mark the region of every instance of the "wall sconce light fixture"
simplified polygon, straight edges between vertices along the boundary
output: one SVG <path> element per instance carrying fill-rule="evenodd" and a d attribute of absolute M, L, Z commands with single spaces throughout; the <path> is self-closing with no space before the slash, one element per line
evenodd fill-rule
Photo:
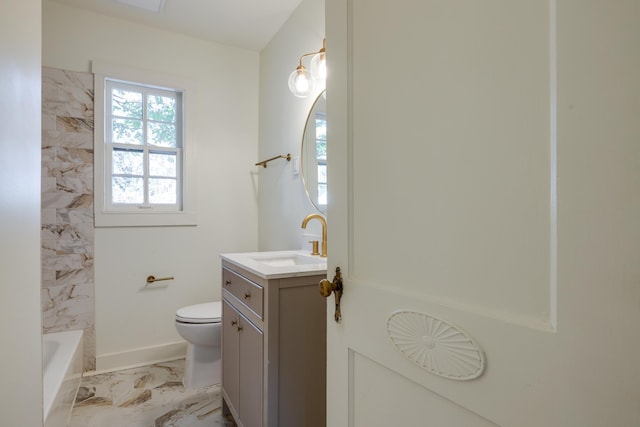
<path fill-rule="evenodd" d="M 288 82 L 289 88 L 296 97 L 304 98 L 310 95 L 313 91 L 316 84 L 320 84 L 324 85 L 326 78 L 326 39 L 323 39 L 323 47 L 318 51 L 303 54 L 300 58 L 298 67 L 290 74 Z M 313 56 L 310 62 L 308 70 L 303 64 L 303 58 Z"/>

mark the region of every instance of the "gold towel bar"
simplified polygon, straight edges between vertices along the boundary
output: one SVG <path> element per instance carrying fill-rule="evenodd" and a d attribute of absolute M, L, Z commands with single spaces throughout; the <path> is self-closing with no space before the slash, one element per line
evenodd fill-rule
<path fill-rule="evenodd" d="M 255 164 L 257 166 L 261 165 L 262 166 L 265 168 L 267 167 L 267 163 L 274 160 L 281 158 L 284 158 L 288 160 L 286 161 L 290 161 L 291 159 L 291 154 L 288 153 L 287 155 L 282 155 L 276 156 L 266 160 L 264 160 Z"/>
<path fill-rule="evenodd" d="M 146 282 L 149 283 L 153 283 L 159 281 L 174 280 L 174 278 L 172 275 L 171 277 L 155 278 L 155 276 L 151 275 L 147 277 Z"/>

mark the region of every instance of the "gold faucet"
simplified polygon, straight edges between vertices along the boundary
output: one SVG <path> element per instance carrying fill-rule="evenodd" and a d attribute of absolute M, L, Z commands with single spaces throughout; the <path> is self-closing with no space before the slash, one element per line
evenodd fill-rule
<path fill-rule="evenodd" d="M 325 219 L 321 215 L 313 213 L 308 215 L 303 219 L 301 227 L 305 230 L 309 221 L 314 218 L 318 219 L 322 225 L 322 232 L 321 253 L 321 257 L 327 257 L 327 224 Z"/>

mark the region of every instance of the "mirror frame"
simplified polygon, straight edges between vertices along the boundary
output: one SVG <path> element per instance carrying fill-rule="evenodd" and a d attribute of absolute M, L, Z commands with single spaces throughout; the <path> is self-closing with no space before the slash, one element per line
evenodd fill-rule
<path fill-rule="evenodd" d="M 313 112 L 321 97 L 325 96 L 326 89 L 321 91 L 312 104 L 307 115 L 303 132 L 300 155 L 301 159 L 301 175 L 304 189 L 308 199 L 316 210 L 325 216 L 327 212 L 326 204 L 322 209 L 317 201 L 312 199 L 308 186 L 308 181 L 306 175 L 308 167 L 308 162 L 305 161 L 305 142 L 310 121 Z M 314 122 L 314 127 L 315 125 L 315 119 Z"/>

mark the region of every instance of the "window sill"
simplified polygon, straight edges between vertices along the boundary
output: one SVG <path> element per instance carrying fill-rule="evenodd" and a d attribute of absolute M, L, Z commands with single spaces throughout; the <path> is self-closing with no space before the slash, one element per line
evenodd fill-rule
<path fill-rule="evenodd" d="M 106 227 L 150 227 L 173 226 L 197 226 L 197 214 L 190 212 L 157 212 L 153 213 L 109 212 L 101 212 L 95 211 L 95 228 Z"/>

